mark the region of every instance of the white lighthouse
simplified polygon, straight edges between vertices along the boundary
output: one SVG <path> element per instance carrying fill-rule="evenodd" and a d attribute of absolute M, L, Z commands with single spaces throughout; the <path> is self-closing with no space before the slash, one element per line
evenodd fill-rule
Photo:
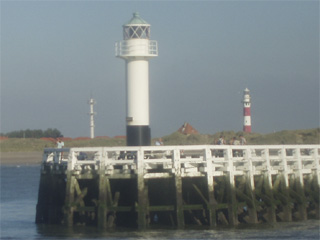
<path fill-rule="evenodd" d="M 151 133 L 149 125 L 149 59 L 158 56 L 158 51 L 157 42 L 153 40 L 150 40 L 150 24 L 149 24 L 139 16 L 139 13 L 134 13 L 132 19 L 127 24 L 123 25 L 123 41 L 117 42 L 115 47 L 116 53 L 116 57 L 119 57 L 125 60 L 126 64 L 126 120 L 127 146 L 147 146 L 151 144 Z"/>
<path fill-rule="evenodd" d="M 243 110 L 244 120 L 243 131 L 246 132 L 251 133 L 251 103 L 250 92 L 248 88 L 247 87 L 244 91 L 243 104 Z"/>

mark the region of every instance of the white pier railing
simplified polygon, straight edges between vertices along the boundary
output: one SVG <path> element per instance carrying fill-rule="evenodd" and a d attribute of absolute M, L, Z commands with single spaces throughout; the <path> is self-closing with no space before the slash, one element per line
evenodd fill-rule
<path fill-rule="evenodd" d="M 95 147 L 60 149 L 45 149 L 43 157 L 43 165 L 50 165 L 55 166 L 60 169 L 64 166 L 65 170 L 77 172 L 79 174 L 88 171 L 98 171 L 102 165 L 108 175 L 113 176 L 115 173 L 119 178 L 122 174 L 125 178 L 129 174 L 143 173 L 145 178 L 160 178 L 169 177 L 173 174 L 178 174 L 182 177 L 203 176 L 206 174 L 210 176 L 222 176 L 228 174 L 232 176 L 247 174 L 253 179 L 254 175 L 258 175 L 265 173 L 271 175 L 283 174 L 288 177 L 293 174 L 298 177 L 303 181 L 303 174 L 311 174 L 315 175 L 320 186 L 320 145 L 249 145 L 245 146 L 215 145 L 189 145 L 187 146 L 154 146 L 132 147 Z"/>

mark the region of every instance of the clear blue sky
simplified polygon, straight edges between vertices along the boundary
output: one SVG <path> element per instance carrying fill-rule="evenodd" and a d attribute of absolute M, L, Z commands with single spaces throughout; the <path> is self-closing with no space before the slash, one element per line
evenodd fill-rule
<path fill-rule="evenodd" d="M 159 57 L 150 60 L 150 124 L 152 137 L 164 136 L 177 130 L 184 122 L 188 122 L 201 133 L 211 134 L 224 130 L 241 131 L 243 126 L 242 105 L 243 89 L 250 88 L 252 100 L 252 128 L 253 132 L 266 133 L 281 130 L 319 128 L 319 1 L 46 1 L 1 1 L 1 133 L 17 130 L 57 128 L 67 137 L 90 136 L 88 102 L 91 94 L 96 101 L 95 136 L 125 135 L 125 62 L 115 57 L 114 44 L 122 39 L 122 25 L 130 20 L 133 12 L 138 11 L 143 19 L 151 24 L 151 39 L 159 41 Z"/>

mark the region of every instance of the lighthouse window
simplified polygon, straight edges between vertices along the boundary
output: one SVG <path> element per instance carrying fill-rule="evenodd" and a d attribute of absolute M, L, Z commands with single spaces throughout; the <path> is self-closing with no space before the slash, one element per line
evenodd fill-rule
<path fill-rule="evenodd" d="M 132 37 L 134 34 L 134 30 L 131 28 L 129 28 L 129 38 L 133 38 Z"/>
<path fill-rule="evenodd" d="M 136 34 L 138 38 L 141 38 L 142 32 L 143 32 L 141 28 L 142 27 L 137 27 L 136 30 Z"/>
<path fill-rule="evenodd" d="M 144 39 L 149 39 L 149 32 L 150 34 L 149 27 L 147 26 L 131 26 L 129 27 L 125 27 L 124 30 L 124 38 L 125 40 L 130 39 L 137 39 L 135 38 Z"/>
<path fill-rule="evenodd" d="M 143 26 L 139 28 L 141 29 L 141 32 L 139 35 L 140 35 L 140 38 L 147 39 L 149 39 L 149 27 Z"/>

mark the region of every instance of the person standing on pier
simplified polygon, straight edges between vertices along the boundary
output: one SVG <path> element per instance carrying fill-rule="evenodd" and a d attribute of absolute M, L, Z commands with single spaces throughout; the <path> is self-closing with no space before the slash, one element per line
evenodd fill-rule
<path fill-rule="evenodd" d="M 235 138 L 237 137 L 233 137 L 231 141 L 230 140 L 230 145 L 240 145 L 240 141 Z"/>
<path fill-rule="evenodd" d="M 240 135 L 240 145 L 246 145 L 247 144 L 246 140 L 243 135 Z"/>
<path fill-rule="evenodd" d="M 240 135 L 239 137 L 240 141 L 240 145 L 246 145 L 247 144 L 246 140 L 243 135 Z M 242 150 L 240 151 L 239 152 L 239 156 L 243 157 L 243 150 Z"/>
<path fill-rule="evenodd" d="M 240 141 L 235 138 L 237 137 L 233 137 L 231 141 L 230 140 L 230 145 L 240 145 Z M 239 151 L 237 150 L 232 150 L 233 156 L 234 157 L 238 157 L 239 155 Z"/>
<path fill-rule="evenodd" d="M 64 143 L 59 137 L 57 140 L 57 148 L 59 148 L 59 149 L 64 147 Z"/>
<path fill-rule="evenodd" d="M 220 137 L 218 141 L 218 145 L 225 145 L 225 141 L 223 136 L 221 134 Z M 223 157 L 224 155 L 224 150 L 218 150 L 218 155 L 219 157 Z"/>
<path fill-rule="evenodd" d="M 218 141 L 218 145 L 225 145 L 225 141 L 223 136 L 221 134 L 220 137 Z"/>
<path fill-rule="evenodd" d="M 159 138 L 155 143 L 156 146 L 160 146 L 164 145 L 162 139 L 163 138 Z"/>
<path fill-rule="evenodd" d="M 64 147 L 64 143 L 59 137 L 57 140 L 57 147 L 58 149 L 62 149 Z M 63 152 L 62 152 L 58 154 L 58 159 L 61 160 L 62 160 L 63 156 Z"/>

